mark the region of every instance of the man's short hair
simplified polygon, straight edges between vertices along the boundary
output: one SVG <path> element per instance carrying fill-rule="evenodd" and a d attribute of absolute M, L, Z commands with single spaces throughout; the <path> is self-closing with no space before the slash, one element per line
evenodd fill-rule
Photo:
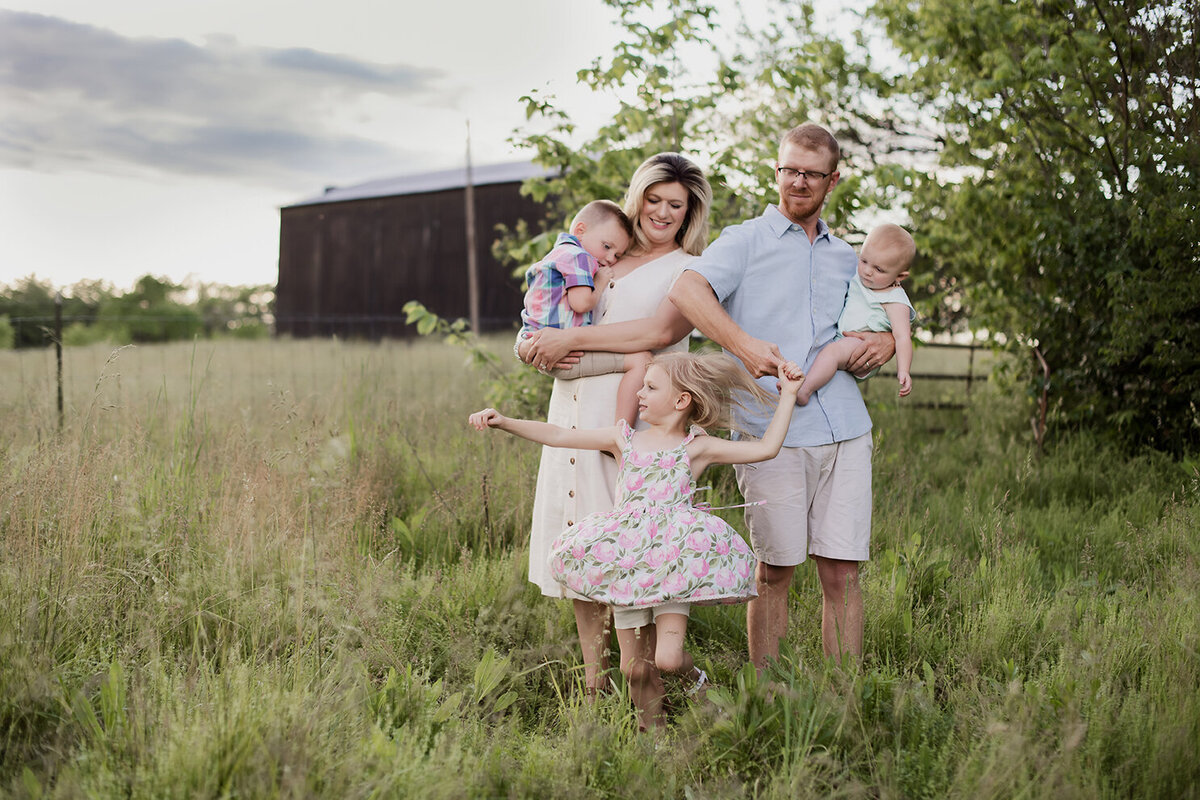
<path fill-rule="evenodd" d="M 814 123 L 804 123 L 787 131 L 780 140 L 780 150 L 786 143 L 791 143 L 808 150 L 825 150 L 833 155 L 833 169 L 836 170 L 840 157 L 840 147 L 835 137 L 823 127 Z"/>

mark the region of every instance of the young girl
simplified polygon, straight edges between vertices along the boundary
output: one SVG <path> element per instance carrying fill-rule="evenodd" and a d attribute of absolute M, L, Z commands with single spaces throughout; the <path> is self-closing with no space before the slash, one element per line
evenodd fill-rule
<path fill-rule="evenodd" d="M 684 648 L 690 603 L 742 602 L 754 596 L 755 559 L 742 538 L 722 520 L 692 505 L 695 480 L 710 464 L 750 463 L 774 458 L 783 443 L 803 374 L 791 361 L 780 367 L 780 395 L 775 415 L 761 440 L 733 441 L 689 432 L 692 427 L 727 426 L 730 404 L 770 398 L 735 360 L 723 354 L 670 353 L 654 357 L 638 394 L 640 418 L 649 428 L 634 432 L 624 420 L 609 428 L 586 430 L 567 429 L 545 423 L 508 418 L 491 408 L 472 414 L 468 422 L 480 431 L 492 427 L 550 446 L 607 451 L 620 463 L 617 508 L 583 518 L 562 533 L 551 548 L 550 567 L 555 578 L 578 594 L 612 606 L 624 673 L 643 728 L 661 725 L 663 692 L 659 670 L 693 678 L 695 692 L 708 680 Z"/>

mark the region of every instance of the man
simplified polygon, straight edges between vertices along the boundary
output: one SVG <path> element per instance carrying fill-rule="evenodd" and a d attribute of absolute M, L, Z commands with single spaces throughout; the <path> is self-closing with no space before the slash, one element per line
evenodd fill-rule
<path fill-rule="evenodd" d="M 671 300 L 696 328 L 741 360 L 747 369 L 773 390 L 777 366 L 788 358 L 809 368 L 820 347 L 834 338 L 850 279 L 855 274 L 857 258 L 851 246 L 831 234 L 820 214 L 825 198 L 838 181 L 839 146 L 830 132 L 809 122 L 787 132 L 782 138 L 775 170 L 780 202 L 757 218 L 729 228 L 683 273 L 670 293 Z M 871 514 L 871 422 L 853 376 L 841 371 L 804 406 L 795 408 L 784 448 L 775 460 L 736 468 L 739 485 L 748 503 L 747 519 L 758 564 L 758 597 L 748 605 L 747 620 L 750 659 L 761 671 L 768 659 L 776 658 L 788 623 L 787 598 L 794 569 L 810 555 L 816 563 L 823 594 L 822 637 L 825 654 L 841 661 L 848 654 L 858 658 L 862 654 L 863 602 L 859 584 L 859 563 L 868 557 Z M 847 366 L 850 373 L 863 374 L 892 358 L 895 343 L 890 333 L 863 333 L 867 349 Z M 770 417 L 766 412 L 742 412 L 737 423 L 745 432 L 761 436 Z"/>

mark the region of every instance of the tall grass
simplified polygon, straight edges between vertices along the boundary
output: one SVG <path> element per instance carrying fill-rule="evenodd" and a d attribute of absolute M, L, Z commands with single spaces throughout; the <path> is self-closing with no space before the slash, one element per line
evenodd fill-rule
<path fill-rule="evenodd" d="M 662 737 L 639 735 L 622 688 L 593 707 L 583 703 L 570 607 L 544 599 L 525 581 L 525 542 L 538 448 L 518 440 L 469 432 L 464 417 L 482 403 L 481 377 L 455 351 L 429 344 L 329 342 L 249 342 L 67 351 L 66 427 L 59 433 L 44 353 L 2 354 L 0 443 L 0 793 L 18 797 L 799 797 L 1200 797 L 1200 574 L 1197 539 L 1200 481 L 1193 466 L 1151 455 L 1128 459 L 1080 435 L 1037 458 L 1018 409 L 1003 397 L 981 394 L 967 415 L 913 411 L 900 403 L 876 401 L 874 559 L 864 568 L 868 653 L 860 669 L 841 672 L 823 662 L 817 632 L 821 601 L 813 569 L 799 569 L 781 661 L 761 678 L 745 668 L 744 611 L 729 607 L 697 609 L 691 627 L 694 650 L 720 687 L 700 706 L 673 692 L 674 724 Z M 711 475 L 717 497 L 734 494 L 727 472 Z"/>

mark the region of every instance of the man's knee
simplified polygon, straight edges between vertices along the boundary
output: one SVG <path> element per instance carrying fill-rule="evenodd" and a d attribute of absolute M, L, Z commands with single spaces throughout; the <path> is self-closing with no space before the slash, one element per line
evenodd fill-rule
<path fill-rule="evenodd" d="M 789 586 L 795 570 L 795 566 L 777 566 L 759 562 L 756 571 L 756 578 L 759 586 L 769 589 L 785 588 Z"/>

